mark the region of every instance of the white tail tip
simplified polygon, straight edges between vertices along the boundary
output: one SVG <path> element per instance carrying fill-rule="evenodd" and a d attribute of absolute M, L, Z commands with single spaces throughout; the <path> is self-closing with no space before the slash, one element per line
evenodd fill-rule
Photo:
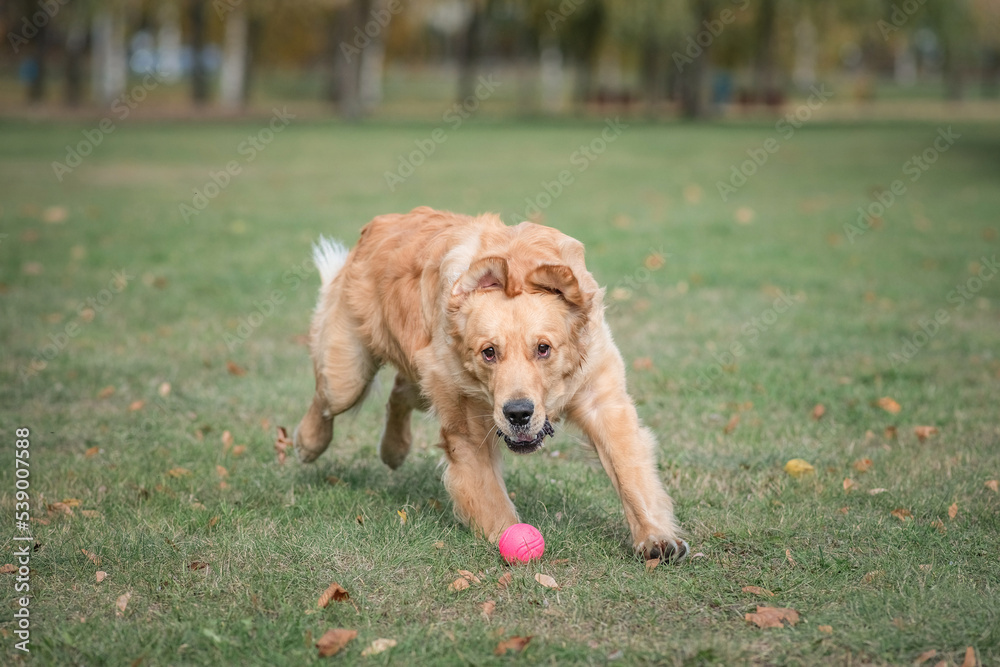
<path fill-rule="evenodd" d="M 320 273 L 323 286 L 332 282 L 343 266 L 349 253 L 348 249 L 340 242 L 326 237 L 322 235 L 313 246 L 313 261 Z"/>

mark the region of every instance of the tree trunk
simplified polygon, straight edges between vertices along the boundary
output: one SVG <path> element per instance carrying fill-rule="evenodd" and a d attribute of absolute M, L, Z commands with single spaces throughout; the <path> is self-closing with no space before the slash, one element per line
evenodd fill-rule
<path fill-rule="evenodd" d="M 86 44 L 86 24 L 81 20 L 74 17 L 67 30 L 65 48 L 65 103 L 71 107 L 79 107 L 83 97 L 83 62 Z"/>
<path fill-rule="evenodd" d="M 658 114 L 658 110 L 666 94 L 666 75 L 664 67 L 665 52 L 662 44 L 651 30 L 644 38 L 641 54 L 641 68 L 642 82 L 647 108 L 647 115 L 653 117 Z"/>
<path fill-rule="evenodd" d="M 370 9 L 370 0 L 353 0 L 337 9 L 331 14 L 329 33 L 330 41 L 328 52 L 332 60 L 327 92 L 328 98 L 337 103 L 341 115 L 348 119 L 358 118 L 363 112 L 360 87 L 361 81 L 361 65 L 365 50 L 371 46 L 371 38 L 364 33 L 363 26 Z"/>
<path fill-rule="evenodd" d="M 191 31 L 191 70 L 192 98 L 195 105 L 201 106 L 208 101 L 208 75 L 205 65 L 204 53 L 205 45 L 205 26 L 204 4 L 203 0 L 189 0 L 188 8 Z"/>
<path fill-rule="evenodd" d="M 707 116 L 707 107 L 705 97 L 705 81 L 710 49 L 710 45 L 704 47 L 702 53 L 691 62 L 686 64 L 677 76 L 676 83 L 680 109 L 682 117 L 690 119 L 698 119 Z M 703 25 L 712 18 L 712 0 L 695 0 L 694 12 L 697 26 Z"/>
<path fill-rule="evenodd" d="M 479 2 L 474 1 L 471 16 L 463 34 L 459 51 L 459 72 L 457 98 L 459 102 L 474 94 L 479 63 L 481 55 L 481 33 L 483 22 L 483 10 Z"/>
<path fill-rule="evenodd" d="M 221 102 L 224 107 L 231 109 L 242 107 L 246 101 L 245 88 L 249 57 L 249 22 L 246 9 L 241 3 L 226 15 L 222 64 L 221 68 L 219 93 Z"/>
<path fill-rule="evenodd" d="M 775 52 L 776 0 L 761 0 L 756 17 L 756 48 L 755 79 L 756 97 L 758 102 L 770 105 L 776 105 L 778 93 L 776 83 L 774 56 Z"/>
<path fill-rule="evenodd" d="M 99 104 L 108 105 L 125 91 L 127 71 L 124 18 L 118 9 L 104 8 L 94 15 L 92 26 L 92 85 L 94 92 L 94 98 Z"/>
<path fill-rule="evenodd" d="M 34 103 L 40 102 L 44 99 L 47 71 L 46 62 L 48 35 L 48 22 L 38 26 L 37 33 L 33 39 L 35 56 L 34 58 L 35 66 L 33 76 L 29 82 L 28 87 L 28 98 L 29 102 Z"/>

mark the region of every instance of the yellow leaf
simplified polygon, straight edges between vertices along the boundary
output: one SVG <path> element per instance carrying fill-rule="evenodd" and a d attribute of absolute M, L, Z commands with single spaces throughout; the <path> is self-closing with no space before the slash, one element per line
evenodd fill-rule
<path fill-rule="evenodd" d="M 407 520 L 407 514 L 405 510 L 399 509 L 401 510 L 397 510 L 397 514 L 399 517 L 401 525 L 402 524 L 406 524 Z"/>
<path fill-rule="evenodd" d="M 1000 492 L 1000 482 L 996 479 L 991 480 L 987 480 L 984 485 L 995 493 Z"/>
<path fill-rule="evenodd" d="M 849 492 L 857 488 L 857 484 L 849 478 L 845 478 L 843 482 L 843 490 Z"/>
<path fill-rule="evenodd" d="M 331 600 L 339 602 L 349 600 L 350 596 L 347 590 L 342 587 L 339 583 L 334 582 L 323 592 L 318 601 L 318 608 L 326 608 Z"/>
<path fill-rule="evenodd" d="M 801 477 L 805 475 L 815 473 L 815 468 L 805 460 L 796 458 L 788 461 L 784 467 L 786 473 L 794 477 Z"/>
<path fill-rule="evenodd" d="M 744 592 L 752 593 L 756 595 L 769 596 L 774 596 L 774 593 L 766 589 L 756 586 L 745 586 L 741 589 L 743 593 Z"/>
<path fill-rule="evenodd" d="M 76 498 L 64 498 L 61 502 L 70 507 L 78 507 L 82 504 L 80 500 Z"/>
<path fill-rule="evenodd" d="M 93 553 L 85 549 L 81 549 L 81 551 L 94 565 L 99 567 L 101 563 L 100 557 Z"/>
<path fill-rule="evenodd" d="M 357 636 L 357 631 L 338 628 L 327 630 L 321 637 L 316 644 L 320 657 L 328 657 L 334 655 L 342 649 Z"/>
<path fill-rule="evenodd" d="M 832 634 L 833 630 L 832 626 L 828 625 L 819 625 L 817 629 L 821 632 L 827 634 Z"/>
<path fill-rule="evenodd" d="M 958 511 L 958 506 L 957 502 L 956 502 L 949 506 L 948 511 L 948 515 L 950 519 L 954 519 L 957 515 Z"/>
<path fill-rule="evenodd" d="M 870 458 L 864 458 L 856 461 L 851 465 L 857 472 L 861 473 L 865 473 L 872 467 L 873 463 Z"/>
<path fill-rule="evenodd" d="M 100 450 L 98 446 L 94 446 L 89 448 L 85 452 L 85 457 L 90 458 L 97 455 Z"/>
<path fill-rule="evenodd" d="M 469 588 L 470 584 L 466 579 L 462 578 L 458 578 L 452 582 L 449 586 L 449 590 L 457 592 Z"/>
<path fill-rule="evenodd" d="M 555 579 L 548 575 L 540 573 L 536 573 L 534 579 L 541 585 L 548 588 L 554 589 L 558 589 L 559 587 Z"/>
<path fill-rule="evenodd" d="M 380 638 L 373 641 L 367 648 L 362 651 L 361 656 L 366 657 L 379 654 L 397 645 L 397 641 L 393 639 Z"/>
<path fill-rule="evenodd" d="M 756 625 L 761 628 L 784 627 L 783 621 L 787 621 L 790 625 L 794 626 L 799 620 L 799 615 L 796 610 L 788 608 L 777 608 L 762 606 L 758 605 L 756 613 L 749 613 L 745 614 L 745 620 Z"/>
<path fill-rule="evenodd" d="M 939 432 L 938 428 L 931 426 L 918 426 L 914 428 L 914 432 L 920 442 L 924 441 L 931 436 L 935 435 Z"/>
<path fill-rule="evenodd" d="M 738 425 L 740 421 L 740 416 L 738 413 L 732 415 L 724 429 L 724 433 L 728 435 L 734 431 Z"/>
<path fill-rule="evenodd" d="M 145 401 L 141 400 L 136 400 L 130 403 L 128 410 L 133 412 L 141 410 L 145 406 Z"/>
<path fill-rule="evenodd" d="M 898 508 L 891 511 L 891 515 L 900 520 L 904 522 L 909 519 L 913 518 L 912 512 L 908 509 L 904 508 Z"/>
<path fill-rule="evenodd" d="M 495 649 L 494 653 L 498 656 L 503 656 L 509 651 L 521 652 L 531 640 L 532 636 L 523 637 L 519 636 L 515 636 L 499 643 Z"/>
<path fill-rule="evenodd" d="M 179 478 L 185 476 L 190 475 L 191 471 L 185 468 L 181 467 L 176 467 L 167 471 L 167 475 L 175 478 Z"/>
<path fill-rule="evenodd" d="M 892 414 L 898 414 L 902 409 L 899 403 L 889 397 L 882 397 L 876 401 L 876 405 L 886 411 Z"/>
<path fill-rule="evenodd" d="M 458 570 L 458 573 L 465 579 L 471 583 L 479 584 L 481 581 L 476 575 L 471 572 L 467 570 Z"/>

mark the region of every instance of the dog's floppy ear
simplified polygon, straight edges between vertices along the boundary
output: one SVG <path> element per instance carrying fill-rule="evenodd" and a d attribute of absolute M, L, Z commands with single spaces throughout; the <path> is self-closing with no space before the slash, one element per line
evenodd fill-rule
<path fill-rule="evenodd" d="M 565 265 L 551 265 L 547 264 L 536 267 L 529 275 L 526 282 L 532 288 L 559 295 L 571 305 L 586 311 L 591 305 L 592 294 L 587 293 L 582 289 L 576 276 L 570 267 Z"/>
<path fill-rule="evenodd" d="M 500 257 L 491 256 L 480 259 L 472 263 L 469 268 L 454 284 L 452 290 L 452 297 L 463 297 L 473 292 L 489 290 L 498 290 L 505 291 L 508 283 L 508 265 L 506 260 Z"/>

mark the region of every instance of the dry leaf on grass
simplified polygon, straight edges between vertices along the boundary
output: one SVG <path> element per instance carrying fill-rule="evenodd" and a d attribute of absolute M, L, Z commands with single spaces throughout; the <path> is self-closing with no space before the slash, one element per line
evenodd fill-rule
<path fill-rule="evenodd" d="M 931 426 L 918 426 L 914 428 L 914 432 L 920 442 L 924 441 L 931 436 L 938 434 L 939 431 L 937 427 Z"/>
<path fill-rule="evenodd" d="M 62 503 L 69 507 L 78 507 L 82 504 L 80 500 L 76 498 L 63 498 Z"/>
<path fill-rule="evenodd" d="M 637 371 L 647 371 L 652 369 L 654 365 L 652 359 L 648 357 L 638 357 L 633 362 L 633 369 Z"/>
<path fill-rule="evenodd" d="M 482 613 L 486 618 L 490 618 L 493 613 L 495 609 L 496 604 L 494 600 L 489 600 L 481 604 Z"/>
<path fill-rule="evenodd" d="M 10 574 L 16 572 L 18 568 L 12 564 L 5 564 L 0 567 L 0 574 Z"/>
<path fill-rule="evenodd" d="M 869 495 L 879 495 L 879 494 L 887 492 L 887 489 L 883 488 L 876 488 L 868 491 Z"/>
<path fill-rule="evenodd" d="M 984 485 L 995 493 L 1000 492 L 1000 481 L 995 479 L 987 480 Z"/>
<path fill-rule="evenodd" d="M 857 472 L 862 473 L 866 472 L 872 467 L 873 463 L 870 458 L 863 458 L 853 462 L 852 466 Z"/>
<path fill-rule="evenodd" d="M 396 646 L 398 642 L 394 639 L 380 638 L 375 640 L 366 648 L 362 651 L 361 656 L 366 657 L 376 655 Z"/>
<path fill-rule="evenodd" d="M 499 643 L 494 651 L 496 656 L 503 656 L 509 651 L 521 652 L 531 640 L 532 636 L 523 637 L 519 636 L 514 636 Z"/>
<path fill-rule="evenodd" d="M 287 431 L 284 427 L 277 427 L 278 435 L 274 443 L 274 447 L 279 465 L 283 465 L 286 458 L 286 453 L 289 448 L 293 446 L 293 442 L 289 437 Z"/>
<path fill-rule="evenodd" d="M 98 446 L 94 446 L 87 449 L 84 454 L 86 458 L 91 458 L 97 455 L 100 450 Z"/>
<path fill-rule="evenodd" d="M 659 558 L 653 558 L 645 561 L 645 568 L 647 572 L 649 572 L 656 568 L 661 562 Z"/>
<path fill-rule="evenodd" d="M 737 412 L 737 414 L 733 414 L 724 428 L 724 433 L 728 435 L 734 431 L 738 425 L 740 421 L 740 416 Z"/>
<path fill-rule="evenodd" d="M 500 589 L 505 589 L 509 586 L 513 579 L 512 574 L 508 572 L 501 576 L 498 580 L 497 584 Z"/>
<path fill-rule="evenodd" d="M 141 410 L 145 406 L 145 401 L 141 400 L 136 400 L 131 402 L 128 409 L 133 412 Z"/>
<path fill-rule="evenodd" d="M 320 608 L 326 608 L 331 600 L 339 602 L 349 600 L 350 596 L 347 590 L 342 587 L 339 583 L 333 582 L 323 593 L 318 600 L 317 606 Z"/>
<path fill-rule="evenodd" d="M 866 584 L 870 584 L 876 579 L 882 576 L 885 573 L 881 570 L 876 570 L 866 573 L 862 578 L 862 583 Z"/>
<path fill-rule="evenodd" d="M 768 596 L 774 596 L 774 593 L 766 589 L 756 586 L 745 586 L 740 589 L 744 592 L 752 593 L 757 595 Z"/>
<path fill-rule="evenodd" d="M 945 533 L 947 529 L 946 528 L 942 520 L 936 519 L 930 523 L 931 527 L 937 529 L 939 533 Z"/>
<path fill-rule="evenodd" d="M 229 475 L 228 471 L 224 466 L 220 465 L 216 465 L 215 468 L 216 472 L 219 477 L 226 477 Z"/>
<path fill-rule="evenodd" d="M 241 456 L 245 453 L 246 449 L 246 445 L 237 445 L 232 448 L 231 453 L 233 457 L 237 457 Z"/>
<path fill-rule="evenodd" d="M 400 520 L 401 525 L 405 525 L 408 519 L 406 510 L 401 509 L 397 510 L 397 514 Z"/>
<path fill-rule="evenodd" d="M 961 667 L 977 667 L 977 662 L 975 650 L 972 646 L 968 646 L 966 650 L 963 662 Z"/>
<path fill-rule="evenodd" d="M 927 572 L 931 571 L 933 565 L 929 564 L 919 564 L 918 566 L 921 571 Z"/>
<path fill-rule="evenodd" d="M 171 384 L 168 382 L 164 382 L 159 385 L 158 390 L 158 394 L 162 397 L 167 397 L 171 392 Z"/>
<path fill-rule="evenodd" d="M 178 478 L 186 476 L 191 474 L 191 471 L 185 468 L 181 467 L 176 467 L 167 471 L 167 475 L 171 477 Z"/>
<path fill-rule="evenodd" d="M 790 565 L 794 566 L 793 567 L 797 565 L 797 563 L 793 557 L 792 556 L 790 549 L 786 549 L 785 554 L 786 554 L 786 558 Z"/>
<path fill-rule="evenodd" d="M 107 572 L 103 571 L 97 571 L 95 574 L 96 579 L 97 583 L 101 583 L 107 576 Z"/>
<path fill-rule="evenodd" d="M 857 488 L 857 484 L 849 478 L 845 478 L 843 482 L 843 487 L 844 491 L 849 492 Z"/>
<path fill-rule="evenodd" d="M 813 420 L 819 420 L 824 416 L 826 412 L 826 408 L 821 404 L 817 404 L 813 409 L 811 415 Z"/>
<path fill-rule="evenodd" d="M 948 509 L 948 513 L 949 519 L 955 519 L 959 510 L 957 502 L 950 505 Z"/>
<path fill-rule="evenodd" d="M 94 565 L 99 567 L 101 563 L 100 557 L 93 553 L 85 549 L 81 549 L 81 551 Z"/>
<path fill-rule="evenodd" d="M 902 409 L 899 403 L 890 397 L 882 397 L 877 400 L 875 404 L 884 410 L 892 414 L 898 414 Z"/>
<path fill-rule="evenodd" d="M 816 628 L 821 632 L 827 634 L 832 634 L 833 630 L 832 626 L 828 625 L 820 625 Z"/>
<path fill-rule="evenodd" d="M 116 601 L 116 609 L 117 607 L 116 615 L 119 616 L 123 615 L 132 595 L 131 592 L 126 592 L 118 597 Z"/>
<path fill-rule="evenodd" d="M 466 579 L 462 578 L 458 578 L 451 583 L 448 588 L 452 591 L 456 592 L 464 590 L 469 588 L 470 584 Z"/>
<path fill-rule="evenodd" d="M 91 519 L 100 517 L 100 512 L 93 510 L 86 509 L 80 511 L 81 515 L 87 518 L 91 518 Z"/>
<path fill-rule="evenodd" d="M 242 367 L 230 360 L 227 360 L 226 365 L 227 371 L 231 374 L 235 376 L 241 376 L 245 375 L 247 371 Z"/>
<path fill-rule="evenodd" d="M 534 579 L 541 585 L 548 588 L 555 589 L 560 589 L 555 579 L 548 575 L 540 573 L 536 573 Z"/>
<path fill-rule="evenodd" d="M 898 430 L 896 426 L 887 426 L 884 431 L 884 437 L 887 439 L 896 439 L 898 434 Z"/>
<path fill-rule="evenodd" d="M 914 665 L 919 665 L 931 659 L 937 655 L 937 651 L 935 649 L 931 649 L 920 654 L 915 660 Z"/>
<path fill-rule="evenodd" d="M 224 451 L 228 451 L 232 447 L 234 440 L 233 436 L 229 430 L 225 430 L 221 435 L 221 441 L 223 445 Z"/>
<path fill-rule="evenodd" d="M 849 507 L 845 506 L 838 509 L 838 512 L 846 516 L 849 512 Z"/>
<path fill-rule="evenodd" d="M 192 571 L 197 571 L 207 569 L 210 567 L 209 563 L 202 561 L 196 560 L 189 563 L 188 569 Z"/>
<path fill-rule="evenodd" d="M 461 576 L 471 583 L 480 584 L 481 581 L 476 575 L 469 571 L 460 569 L 458 572 Z"/>
<path fill-rule="evenodd" d="M 342 649 L 357 636 L 357 631 L 339 628 L 327 630 L 317 642 L 315 645 L 319 652 L 319 657 L 328 657 L 337 653 Z"/>
<path fill-rule="evenodd" d="M 794 477 L 801 477 L 805 475 L 815 473 L 815 468 L 805 460 L 796 458 L 788 461 L 784 467 L 786 473 Z"/>
<path fill-rule="evenodd" d="M 115 392 L 115 386 L 107 386 L 99 391 L 98 396 L 99 399 L 106 399 L 112 396 Z"/>
<path fill-rule="evenodd" d="M 891 511 L 891 515 L 900 520 L 904 522 L 909 519 L 912 520 L 913 518 L 912 512 L 908 509 L 904 508 L 897 508 Z"/>
<path fill-rule="evenodd" d="M 799 615 L 796 610 L 788 608 L 777 608 L 762 606 L 758 605 L 756 613 L 749 613 L 745 614 L 745 620 L 756 625 L 761 628 L 779 627 L 784 627 L 783 621 L 787 621 L 793 627 L 799 620 Z"/>

